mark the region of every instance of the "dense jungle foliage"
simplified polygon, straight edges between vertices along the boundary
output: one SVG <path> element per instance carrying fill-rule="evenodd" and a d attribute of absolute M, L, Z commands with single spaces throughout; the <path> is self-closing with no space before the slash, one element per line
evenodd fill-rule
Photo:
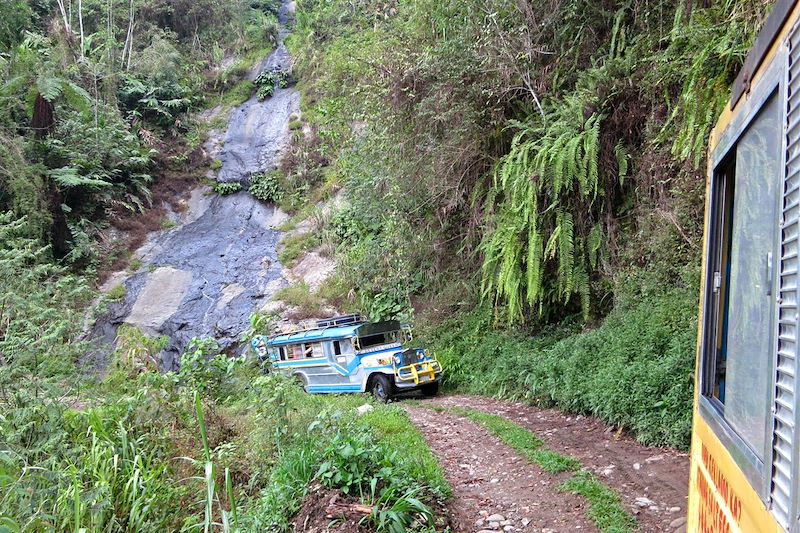
<path fill-rule="evenodd" d="M 274 376 L 264 376 L 259 364 L 223 355 L 214 338 L 194 339 L 181 357 L 180 372 L 159 374 L 157 361 L 166 339 L 150 339 L 134 328 L 120 326 L 109 368 L 96 368 L 95 347 L 85 336 L 87 326 L 120 291 L 98 298 L 94 287 L 101 272 L 110 270 L 141 242 L 142 235 L 163 225 L 163 206 L 195 183 L 209 169 L 198 148 L 212 124 L 197 119 L 201 112 L 214 107 L 224 126 L 225 111 L 267 88 L 286 85 L 287 79 L 247 81 L 246 76 L 277 44 L 279 1 L 15 0 L 0 4 L 0 392 L 0 531 L 286 531 L 307 494 L 344 493 L 344 501 L 365 502 L 375 510 L 363 517 L 364 526 L 380 531 L 443 530 L 438 508 L 451 490 L 432 456 L 402 410 L 382 405 L 358 419 L 353 408 L 366 402 L 363 398 L 309 399 L 296 385 Z M 257 317 L 249 334 L 266 331 L 267 322 Z M 396 449 L 416 449 L 414 456 L 398 455 Z M 268 195 L 269 183 L 253 184 Z"/>
<path fill-rule="evenodd" d="M 761 1 L 585 2 L 581 0 L 433 2 L 355 2 L 302 0 L 291 46 L 304 95 L 304 118 L 311 133 L 298 136 L 286 165 L 286 189 L 312 190 L 312 200 L 336 194 L 339 206 L 326 220 L 324 243 L 336 253 L 340 275 L 324 292 L 355 292 L 354 306 L 374 316 L 411 316 L 449 363 L 448 385 L 482 393 L 513 397 L 599 416 L 610 423 L 633 429 L 640 440 L 652 444 L 688 445 L 703 213 L 705 148 L 708 134 L 729 95 L 730 86 L 771 4 Z"/>

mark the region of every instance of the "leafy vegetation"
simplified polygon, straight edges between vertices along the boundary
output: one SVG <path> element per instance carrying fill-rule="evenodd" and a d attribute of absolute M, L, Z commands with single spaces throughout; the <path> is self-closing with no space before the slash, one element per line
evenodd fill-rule
<path fill-rule="evenodd" d="M 226 183 L 221 182 L 214 184 L 214 192 L 222 196 L 233 194 L 243 189 L 241 183 L 235 182 Z"/>
<path fill-rule="evenodd" d="M 445 384 L 463 391 L 518 400 L 596 416 L 612 426 L 631 429 L 639 441 L 648 445 L 667 445 L 686 449 L 689 444 L 693 390 L 692 371 L 696 330 L 695 291 L 677 290 L 669 294 L 650 297 L 627 308 L 617 308 L 597 329 L 581 332 L 578 323 L 565 324 L 547 331 L 532 339 L 522 334 L 491 331 L 492 314 L 485 309 L 480 309 L 456 322 L 444 325 L 430 337 L 438 356 L 448 370 Z"/>
<path fill-rule="evenodd" d="M 294 213 L 315 215 L 319 233 L 285 241 L 280 261 L 289 263 L 314 246 L 331 250 L 339 273 L 316 291 L 300 283 L 277 294 L 305 317 L 321 313 L 325 301 L 378 318 L 418 319 L 446 367 L 447 386 L 589 414 L 631 431 L 642 443 L 686 447 L 689 437 L 702 206 L 705 139 L 768 7 L 764 2 L 737 0 L 694 4 L 676 0 L 620 4 L 576 0 L 417 2 L 299 0 L 295 33 L 289 39 L 302 94 L 303 117 L 290 123 L 292 142 L 278 170 L 251 178 L 250 194 Z M 163 341 L 122 326 L 112 360 L 103 362 L 83 337 L 85 323 L 106 304 L 126 297 L 122 285 L 92 308 L 94 273 L 114 256 L 100 252 L 125 220 L 139 222 L 184 173 L 206 135 L 192 114 L 205 108 L 236 105 L 256 95 L 262 100 L 293 81 L 285 71 L 265 71 L 252 83 L 245 76 L 278 41 L 277 1 L 90 0 L 74 3 L 13 0 L 0 3 L 0 520 L 0 528 L 37 530 L 170 531 L 286 530 L 306 498 L 326 490 L 342 492 L 373 509 L 363 523 L 380 531 L 441 529 L 436 510 L 450 492 L 436 462 L 401 410 L 382 405 L 360 419 L 353 410 L 364 399 L 307 397 L 295 386 L 238 358 L 228 358 L 213 339 L 196 339 L 185 349 L 179 372 L 157 373 Z M 579 471 L 563 487 L 588 499 L 591 517 L 602 531 L 627 531 L 633 526 L 615 496 L 590 476 Z M 549 471 L 573 471 L 576 463 L 543 450 L 539 440 L 503 420 L 468 414 Z M 86 365 L 108 366 L 104 379 L 86 376 Z M 265 332 L 269 321 L 257 316 L 249 333 Z M 240 183 L 217 185 L 219 195 L 237 192 Z M 219 171 L 221 161 L 198 163 Z"/>
<path fill-rule="evenodd" d="M 276 172 L 268 172 L 270 173 L 258 174 L 251 177 L 251 184 L 248 191 L 256 198 L 262 201 L 279 204 L 283 199 L 283 193 L 280 181 L 280 174 Z"/>
<path fill-rule="evenodd" d="M 735 0 L 691 6 L 679 0 L 639 4 L 600 4 L 583 0 L 550 0 L 529 4 L 508 1 L 443 3 L 426 0 L 410 4 L 361 1 L 357 9 L 343 1 L 299 1 L 295 33 L 288 40 L 303 94 L 302 125 L 284 162 L 285 192 L 298 191 L 308 205 L 336 196 L 332 213 L 323 222 L 323 240 L 334 252 L 342 288 L 336 291 L 372 318 L 415 318 L 445 360 L 450 387 L 531 401 L 598 416 L 611 424 L 632 430 L 643 443 L 688 446 L 700 249 L 702 244 L 704 147 L 712 124 L 728 98 L 728 89 L 769 8 L 763 3 Z M 442 328 L 437 325 L 450 316 L 457 318 Z"/>
<path fill-rule="evenodd" d="M 0 465 L 0 497 L 5 503 L 0 514 L 4 525 L 62 529 L 153 530 L 285 530 L 315 481 L 355 497 L 375 509 L 367 519 L 381 532 L 420 521 L 433 524 L 433 507 L 450 493 L 441 471 L 402 409 L 375 404 L 373 413 L 358 419 L 354 408 L 366 401 L 361 397 L 328 398 L 308 396 L 292 382 L 276 375 L 263 376 L 258 368 L 223 355 L 212 339 L 198 339 L 189 344 L 178 373 L 159 374 L 151 360 L 163 347 L 163 339 L 149 339 L 131 327 L 121 331 L 113 370 L 103 383 L 79 382 L 80 387 L 71 391 L 73 407 L 63 404 L 55 395 L 64 392 L 52 383 L 46 387 L 4 389 Z M 415 444 L 415 454 L 397 454 L 397 444 Z"/>
<path fill-rule="evenodd" d="M 194 127 L 189 113 L 205 106 L 207 101 L 235 86 L 233 101 L 249 88 L 238 84 L 247 69 L 230 72 L 222 66 L 228 56 L 275 46 L 276 3 L 272 0 L 251 5 L 210 0 L 172 5 L 150 0 L 135 2 L 87 0 L 76 5 L 18 0 L 3 6 L 0 45 L 0 157 L 0 211 L 12 211 L 16 217 L 27 217 L 31 237 L 41 239 L 55 259 L 66 259 L 77 268 L 95 267 L 110 259 L 98 251 L 97 239 L 110 222 L 134 218 L 152 205 L 154 181 L 165 170 L 159 167 L 161 150 L 180 146 L 185 160 L 193 149 L 188 141 Z"/>
<path fill-rule="evenodd" d="M 285 88 L 289 85 L 291 78 L 289 73 L 283 70 L 264 70 L 256 78 L 255 83 L 258 88 L 257 95 L 260 100 L 262 100 L 273 95 L 276 89 L 281 88 Z"/>

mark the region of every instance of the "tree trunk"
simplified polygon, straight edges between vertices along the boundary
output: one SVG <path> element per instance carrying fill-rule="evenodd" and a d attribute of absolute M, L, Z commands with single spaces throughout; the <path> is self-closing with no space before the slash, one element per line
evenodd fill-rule
<path fill-rule="evenodd" d="M 54 123 L 54 107 L 52 103 L 44 99 L 41 94 L 37 94 L 34 104 L 32 126 L 36 133 L 37 137 L 42 138 L 51 130 Z"/>
<path fill-rule="evenodd" d="M 66 256 L 70 248 L 69 244 L 72 236 L 67 223 L 66 217 L 63 211 L 62 206 L 63 201 L 61 193 L 55 184 L 48 180 L 48 197 L 49 207 L 52 217 L 51 240 L 53 256 L 58 260 Z"/>
<path fill-rule="evenodd" d="M 80 34 L 80 48 L 81 46 L 80 55 L 81 59 L 85 58 L 84 57 L 85 45 L 84 31 L 82 13 L 82 0 L 78 0 L 78 14 Z"/>
<path fill-rule="evenodd" d="M 52 251 L 55 258 L 62 259 L 69 251 L 69 243 L 72 238 L 62 206 L 63 201 L 61 193 L 55 183 L 47 179 L 47 197 L 48 207 L 52 217 L 51 236 Z M 44 99 L 41 94 L 37 94 L 34 106 L 32 125 L 37 138 L 42 139 L 50 132 L 55 122 L 53 104 Z"/>
<path fill-rule="evenodd" d="M 132 52 L 133 29 L 134 21 L 134 0 L 130 0 L 128 29 L 126 35 L 126 39 L 123 48 L 123 52 L 121 60 L 121 67 L 125 69 L 126 59 L 126 55 L 128 58 L 128 69 L 130 64 L 130 56 Z"/>

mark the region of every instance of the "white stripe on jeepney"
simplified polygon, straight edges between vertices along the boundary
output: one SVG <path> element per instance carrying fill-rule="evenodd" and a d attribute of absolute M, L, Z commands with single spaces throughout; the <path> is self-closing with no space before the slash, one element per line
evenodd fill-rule
<path fill-rule="evenodd" d="M 355 352 L 359 355 L 367 355 L 376 353 L 392 349 L 401 348 L 401 344 L 397 343 L 390 343 L 367 348 Z"/>

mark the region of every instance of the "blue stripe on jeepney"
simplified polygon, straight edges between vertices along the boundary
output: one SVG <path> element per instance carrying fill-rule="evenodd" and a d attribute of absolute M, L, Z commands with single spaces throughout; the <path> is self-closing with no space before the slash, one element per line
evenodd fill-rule
<path fill-rule="evenodd" d="M 362 391 L 360 385 L 316 385 L 312 386 L 308 386 L 306 390 L 310 393 L 337 393 L 358 392 Z"/>
<path fill-rule="evenodd" d="M 318 358 L 313 360 L 286 361 L 276 362 L 272 364 L 276 368 L 295 368 L 302 367 L 325 366 L 330 366 L 329 360 L 322 358 Z"/>

